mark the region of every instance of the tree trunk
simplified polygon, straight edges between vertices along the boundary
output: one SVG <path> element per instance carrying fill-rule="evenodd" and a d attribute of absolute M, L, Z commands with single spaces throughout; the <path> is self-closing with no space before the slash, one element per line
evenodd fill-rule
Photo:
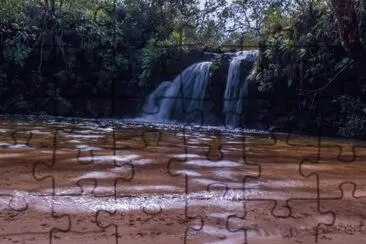
<path fill-rule="evenodd" d="M 340 38 L 341 38 L 342 44 L 345 50 L 349 55 L 351 57 L 357 61 L 363 58 L 365 54 L 365 50 L 362 45 L 360 39 L 359 28 L 357 16 L 352 0 L 329 0 L 333 8 L 336 18 L 338 22 Z"/>
<path fill-rule="evenodd" d="M 366 50 L 366 13 L 366 0 L 360 0 L 360 3 L 358 7 L 358 11 L 359 27 L 360 40 L 362 44 L 364 49 Z"/>

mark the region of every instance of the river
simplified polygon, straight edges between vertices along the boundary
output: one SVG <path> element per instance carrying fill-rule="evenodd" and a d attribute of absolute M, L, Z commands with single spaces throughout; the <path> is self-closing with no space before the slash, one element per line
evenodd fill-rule
<path fill-rule="evenodd" d="M 4 119 L 0 119 L 0 243 L 220 243 L 347 243 L 366 243 L 364 239 L 366 218 L 366 179 L 365 175 L 366 143 L 361 141 L 312 137 L 210 127 L 189 126 L 182 124 L 149 124 L 130 121 L 101 120 L 35 119 Z"/>

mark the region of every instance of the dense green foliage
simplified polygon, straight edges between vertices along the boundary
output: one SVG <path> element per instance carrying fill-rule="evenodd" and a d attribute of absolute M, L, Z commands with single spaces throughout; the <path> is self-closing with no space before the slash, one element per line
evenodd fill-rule
<path fill-rule="evenodd" d="M 201 9 L 197 1 L 187 1 L 183 3 L 179 1 L 147 0 L 104 1 L 98 0 L 75 0 L 71 1 L 55 0 L 4 0 L 0 7 L 0 88 L 0 95 L 4 101 L 0 107 L 0 111 L 30 112 L 41 111 L 53 106 L 71 107 L 65 99 L 82 94 L 84 101 L 96 97 L 108 97 L 120 87 L 121 96 L 141 97 L 144 90 L 139 87 L 154 87 L 160 79 L 160 68 L 172 58 L 179 56 L 182 51 L 177 45 L 203 41 L 202 47 L 213 44 L 217 41 L 218 26 L 208 16 L 225 2 L 210 1 Z M 170 48 L 161 48 L 166 46 L 173 46 Z M 59 110 L 55 107 L 53 112 Z"/>
<path fill-rule="evenodd" d="M 292 121 L 297 121 L 305 127 L 321 114 L 322 119 L 338 130 L 338 134 L 345 136 L 366 136 L 363 129 L 366 121 L 366 74 L 364 70 L 366 49 L 366 0 L 304 0 L 300 1 L 286 0 L 218 0 L 191 0 L 185 1 L 145 0 L 3 0 L 0 6 L 0 95 L 1 99 L 0 112 L 32 113 L 41 111 L 54 114 L 60 111 L 65 114 L 85 116 L 76 104 L 101 98 L 121 96 L 134 98 L 143 96 L 163 81 L 171 79 L 190 63 L 199 60 L 202 53 L 232 51 L 250 47 L 259 47 L 259 54 L 253 74 L 254 85 L 259 93 L 270 94 L 277 98 L 299 97 L 288 112 Z M 213 58 L 212 79 L 215 83 L 225 82 L 229 59 L 224 55 Z M 101 115 L 114 115 L 115 106 L 113 101 L 102 104 Z M 332 113 L 324 115 L 326 110 L 341 112 L 337 120 Z M 329 97 L 321 109 L 315 105 L 325 97 Z M 351 11 L 343 14 L 342 6 L 352 6 Z M 342 14 L 349 17 L 348 23 Z M 356 15 L 351 17 L 354 8 Z M 356 23 L 358 28 L 352 30 Z"/>
<path fill-rule="evenodd" d="M 363 66 L 366 59 L 363 54 L 361 60 L 354 60 L 345 50 L 342 46 L 342 41 L 338 29 L 339 22 L 331 6 L 327 1 L 318 0 L 304 2 L 289 11 L 277 6 L 267 13 L 267 17 L 264 23 L 263 31 L 260 35 L 260 52 L 255 68 L 256 74 L 255 81 L 260 91 L 273 93 L 279 96 L 297 96 L 303 98 L 298 100 L 298 104 L 295 111 L 297 119 L 301 121 L 308 120 L 304 127 L 309 126 L 316 116 L 321 115 L 326 125 L 338 128 L 338 134 L 352 137 L 365 136 L 364 128 L 366 120 L 366 107 L 365 92 L 363 88 L 366 84 Z M 360 26 L 365 19 L 362 13 L 366 10 L 359 5 L 354 5 L 358 12 Z M 303 111 L 312 111 L 314 116 L 309 117 L 309 114 Z M 334 119 L 334 113 L 338 113 L 339 119 Z M 360 38 L 365 40 L 366 36 L 361 33 Z M 313 104 L 322 103 L 322 108 Z"/>

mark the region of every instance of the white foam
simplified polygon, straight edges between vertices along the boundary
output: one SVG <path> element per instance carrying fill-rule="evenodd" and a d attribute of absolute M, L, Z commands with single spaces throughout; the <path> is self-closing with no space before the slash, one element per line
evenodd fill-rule
<path fill-rule="evenodd" d="M 74 180 L 89 179 L 103 179 L 112 178 L 118 175 L 117 173 L 101 171 L 92 171 L 94 172 L 89 172 L 80 176 L 80 177 L 75 178 Z"/>
<path fill-rule="evenodd" d="M 240 165 L 241 164 L 233 161 L 224 160 L 218 161 L 200 160 L 191 160 L 186 162 L 185 163 L 185 164 L 192 165 L 200 166 L 205 167 L 239 167 Z"/>
<path fill-rule="evenodd" d="M 134 160 L 131 162 L 135 165 L 146 165 L 151 163 L 154 161 L 151 159 L 136 159 L 138 160 Z"/>
<path fill-rule="evenodd" d="M 89 151 L 94 150 L 94 151 L 101 150 L 103 149 L 99 147 L 95 147 L 81 144 L 82 145 L 76 145 L 75 148 L 81 150 L 85 151 Z"/>
<path fill-rule="evenodd" d="M 190 176 L 201 176 L 201 174 L 197 172 L 189 170 L 180 170 L 175 172 L 178 174 L 182 174 Z"/>

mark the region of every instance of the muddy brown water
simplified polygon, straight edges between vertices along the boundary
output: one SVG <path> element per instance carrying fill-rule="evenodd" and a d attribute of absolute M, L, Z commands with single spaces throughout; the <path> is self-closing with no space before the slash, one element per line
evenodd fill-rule
<path fill-rule="evenodd" d="M 366 243 L 366 165 L 366 143 L 361 141 L 350 141 L 337 139 L 279 135 L 269 136 L 264 133 L 251 133 L 205 130 L 175 126 L 149 126 L 133 123 L 108 123 L 100 124 L 89 121 L 74 123 L 58 122 L 54 120 L 37 121 L 1 119 L 0 127 L 0 243 L 218 243 Z"/>

